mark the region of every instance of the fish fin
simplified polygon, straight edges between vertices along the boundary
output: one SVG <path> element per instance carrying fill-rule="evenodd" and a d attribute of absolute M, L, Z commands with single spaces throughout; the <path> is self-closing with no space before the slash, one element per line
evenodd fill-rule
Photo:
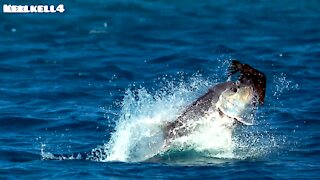
<path fill-rule="evenodd" d="M 234 118 L 236 121 L 244 125 L 248 126 L 252 126 L 254 124 L 252 123 L 247 122 L 240 118 Z"/>

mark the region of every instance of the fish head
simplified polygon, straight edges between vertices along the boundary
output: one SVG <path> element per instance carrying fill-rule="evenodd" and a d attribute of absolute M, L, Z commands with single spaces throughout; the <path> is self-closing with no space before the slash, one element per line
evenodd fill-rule
<path fill-rule="evenodd" d="M 252 86 L 244 84 L 237 83 L 233 83 L 232 85 L 227 87 L 220 95 L 216 105 L 219 111 L 231 118 L 232 118 L 244 124 L 248 125 L 252 125 L 253 119 L 252 121 L 252 117 L 255 111 L 257 102 L 257 96 Z"/>

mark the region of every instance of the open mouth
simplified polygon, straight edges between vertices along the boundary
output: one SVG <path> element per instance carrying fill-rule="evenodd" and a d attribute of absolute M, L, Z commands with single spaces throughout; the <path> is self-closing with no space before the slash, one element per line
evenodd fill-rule
<path fill-rule="evenodd" d="M 236 121 L 241 123 L 242 124 L 249 126 L 253 125 L 253 123 L 246 122 L 243 118 L 239 117 L 232 117 L 225 113 L 222 109 L 218 108 L 219 114 L 223 116 L 225 116 L 232 119 L 236 120 Z"/>

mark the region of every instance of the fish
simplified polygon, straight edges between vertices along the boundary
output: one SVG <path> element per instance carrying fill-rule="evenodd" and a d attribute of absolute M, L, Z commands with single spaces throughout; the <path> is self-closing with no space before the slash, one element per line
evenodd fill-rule
<path fill-rule="evenodd" d="M 194 129 L 189 127 L 188 123 L 196 121 L 199 121 L 213 113 L 219 114 L 220 117 L 226 117 L 232 121 L 232 124 L 253 125 L 253 124 L 246 120 L 255 114 L 257 107 L 264 104 L 266 89 L 266 76 L 260 71 L 247 64 L 245 64 L 233 59 L 228 69 L 228 79 L 237 74 L 239 75 L 236 81 L 229 81 L 220 83 L 210 87 L 206 93 L 200 97 L 190 105 L 172 122 L 167 123 L 164 129 L 165 142 L 163 146 L 167 146 L 175 139 L 190 134 Z"/>

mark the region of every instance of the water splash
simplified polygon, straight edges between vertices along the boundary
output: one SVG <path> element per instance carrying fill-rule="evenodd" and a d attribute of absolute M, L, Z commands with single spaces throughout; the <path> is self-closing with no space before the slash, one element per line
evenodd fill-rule
<path fill-rule="evenodd" d="M 159 153 L 163 146 L 164 138 L 163 129 L 167 122 L 175 120 L 179 113 L 183 111 L 185 107 L 193 101 L 199 93 L 194 91 L 203 91 L 209 83 L 197 75 L 191 78 L 188 84 L 180 81 L 173 81 L 165 85 L 164 88 L 160 89 L 153 93 L 149 92 L 146 88 L 141 87 L 134 89 L 128 89 L 125 94 L 122 104 L 119 121 L 118 122 L 114 133 L 113 133 L 109 142 L 103 146 L 98 147 L 93 150 L 96 158 L 97 151 L 106 153 L 97 153 L 103 155 L 93 160 L 106 161 L 140 161 L 145 160 Z"/>
<path fill-rule="evenodd" d="M 193 128 L 192 133 L 174 140 L 169 148 L 164 148 L 164 138 L 163 129 L 166 123 L 174 121 L 183 111 L 183 110 L 211 86 L 217 84 L 196 74 L 187 81 L 169 81 L 161 78 L 166 82 L 164 86 L 155 92 L 149 92 L 146 88 L 142 87 L 127 90 L 123 99 L 120 116 L 119 120 L 109 142 L 92 150 L 91 160 L 102 161 L 120 161 L 129 162 L 144 161 L 155 156 L 159 159 L 181 152 L 192 151 L 200 156 L 208 158 L 241 159 L 255 156 L 259 156 L 269 151 L 267 146 L 277 146 L 273 136 L 268 137 L 263 135 L 255 130 L 250 134 L 246 134 L 251 138 L 235 135 L 240 131 L 234 131 L 231 120 L 221 118 L 218 113 L 212 113 L 210 117 L 203 117 L 203 119 L 197 121 L 193 121 L 189 128 Z"/>
<path fill-rule="evenodd" d="M 82 159 L 82 155 L 80 153 L 76 155 L 71 154 L 69 155 L 56 155 L 50 152 L 46 151 L 46 144 L 41 143 L 40 151 L 41 159 L 44 160 L 73 160 L 78 159 L 78 160 Z"/>
<path fill-rule="evenodd" d="M 200 74 L 196 74 L 191 77 L 186 78 L 184 73 L 178 73 L 179 78 L 165 76 L 154 80 L 161 87 L 156 90 L 134 85 L 130 88 L 126 90 L 125 95 L 121 103 L 121 110 L 119 114 L 117 113 L 118 120 L 115 126 L 115 130 L 106 144 L 97 146 L 90 153 L 86 154 L 88 160 L 100 161 L 104 162 L 109 161 L 135 162 L 144 161 L 153 161 L 162 162 L 168 160 L 171 162 L 180 158 L 185 161 L 187 159 L 192 163 L 200 160 L 204 163 L 208 163 L 217 162 L 216 159 L 242 159 L 259 157 L 270 154 L 273 149 L 279 146 L 280 139 L 260 126 L 240 127 L 234 128 L 231 121 L 227 117 L 223 118 L 217 113 L 210 113 L 210 116 L 204 117 L 196 121 L 192 121 L 188 125 L 193 131 L 185 136 L 176 139 L 168 146 L 164 145 L 164 128 L 168 122 L 174 121 L 184 110 L 189 105 L 206 91 L 209 87 L 214 86 L 221 77 L 213 79 L 205 79 Z M 274 84 L 272 88 L 275 89 L 276 96 L 286 91 L 286 88 L 290 87 L 290 83 L 283 74 Z M 45 147 L 41 147 L 41 155 L 43 159 L 56 159 L 60 160 L 71 159 L 81 159 L 80 155 L 72 156 L 57 156 L 44 151 Z M 265 118 L 268 116 L 262 116 L 258 118 Z M 278 82 L 285 85 L 280 86 Z"/>
<path fill-rule="evenodd" d="M 280 73 L 280 75 L 274 75 L 273 77 L 273 81 L 274 87 L 272 91 L 273 96 L 276 100 L 280 100 L 281 95 L 285 92 L 291 90 L 295 90 L 299 88 L 299 86 L 298 84 L 294 84 L 294 82 L 290 80 L 288 80 L 287 75 L 284 73 Z"/>

